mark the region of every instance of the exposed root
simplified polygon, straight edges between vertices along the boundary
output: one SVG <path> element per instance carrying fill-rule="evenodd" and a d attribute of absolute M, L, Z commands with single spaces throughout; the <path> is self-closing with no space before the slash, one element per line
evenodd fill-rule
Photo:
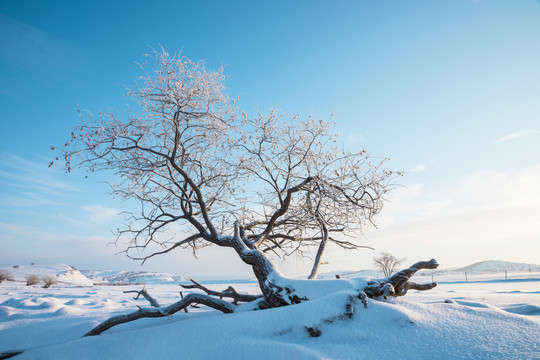
<path fill-rule="evenodd" d="M 342 314 L 326 319 L 321 322 L 331 324 L 338 321 L 342 321 L 351 319 L 354 315 L 354 305 L 357 301 L 354 296 L 349 296 L 347 301 L 345 305 L 345 312 Z M 307 331 L 311 337 L 318 337 L 322 334 L 322 330 L 320 328 L 320 324 L 315 326 L 304 326 Z"/>
<path fill-rule="evenodd" d="M 231 313 L 235 311 L 235 306 L 229 302 L 206 295 L 193 293 L 185 295 L 184 299 L 165 307 L 153 308 L 140 308 L 136 311 L 128 314 L 115 316 L 109 319 L 97 326 L 84 336 L 91 336 L 98 335 L 115 326 L 142 318 L 152 317 L 153 318 L 169 316 L 185 308 L 193 303 L 203 304 L 220 311 L 224 313 Z"/>
<path fill-rule="evenodd" d="M 436 269 L 439 265 L 435 259 L 428 261 L 420 261 L 408 268 L 400 271 L 395 274 L 380 281 L 370 281 L 364 290 L 363 290 L 367 296 L 371 298 L 382 297 L 386 299 L 391 296 L 396 297 L 405 295 L 409 289 L 424 291 L 434 288 L 437 284 L 436 282 L 425 284 L 419 284 L 409 281 L 412 276 L 419 270 L 424 269 Z"/>
<path fill-rule="evenodd" d="M 319 337 L 322 333 L 322 331 L 317 327 L 311 327 L 305 326 L 306 331 L 308 332 L 311 337 Z"/>

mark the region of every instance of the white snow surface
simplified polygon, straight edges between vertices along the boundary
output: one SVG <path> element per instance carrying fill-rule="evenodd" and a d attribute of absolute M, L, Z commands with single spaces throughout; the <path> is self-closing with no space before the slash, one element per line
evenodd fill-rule
<path fill-rule="evenodd" d="M 142 285 L 114 286 L 61 284 L 47 289 L 18 282 L 0 283 L 0 353 L 19 349 L 25 351 L 14 359 L 220 359 L 540 359 L 540 273 L 510 273 L 507 281 L 499 273 L 464 281 L 462 274 L 446 274 L 437 288 L 424 292 L 412 291 L 404 297 L 387 300 L 371 300 L 366 310 L 358 300 L 354 305 L 354 314 L 351 319 L 343 318 L 346 303 L 364 283 L 365 279 L 307 281 L 291 280 L 286 284 L 312 299 L 301 304 L 261 311 L 249 311 L 249 306 L 243 305 L 234 314 L 224 314 L 206 307 L 190 308 L 187 314 L 181 311 L 168 318 L 142 319 L 115 327 L 98 336 L 82 337 L 86 332 L 111 316 L 135 311 L 137 306 L 149 306 L 145 299 L 135 300 L 123 290 L 141 290 Z M 176 283 L 146 283 L 146 290 L 164 306 L 179 300 L 180 288 Z M 257 283 L 230 283 L 240 292 L 258 293 Z M 319 337 L 310 337 L 305 327 L 318 327 L 322 332 Z M 223 291 L 229 284 L 205 284 L 210 288 Z M 412 279 L 418 282 L 430 282 L 432 277 L 424 275 Z M 60 276 L 64 270 L 52 271 L 58 264 L 43 269 Z M 16 279 L 24 272 L 21 267 Z"/>

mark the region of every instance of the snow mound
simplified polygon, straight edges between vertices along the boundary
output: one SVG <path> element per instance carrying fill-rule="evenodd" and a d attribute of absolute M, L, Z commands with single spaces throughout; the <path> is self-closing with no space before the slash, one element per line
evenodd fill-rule
<path fill-rule="evenodd" d="M 64 283 L 80 285 L 89 285 L 87 286 L 93 285 L 93 281 L 80 273 L 78 270 L 76 270 L 72 269 L 58 275 L 57 276 L 59 282 Z"/>
<path fill-rule="evenodd" d="M 46 309 L 55 310 L 62 307 L 63 306 L 63 302 L 61 300 L 53 298 L 51 298 L 39 303 L 39 307 L 43 309 Z"/>
<path fill-rule="evenodd" d="M 518 304 L 520 305 L 516 305 L 502 309 L 504 310 L 511 313 L 523 315 L 534 315 L 539 316 L 540 314 L 540 306 L 538 306 L 530 304 Z"/>
<path fill-rule="evenodd" d="M 81 315 L 85 313 L 85 310 L 79 308 L 74 306 L 63 306 L 55 312 L 56 315 L 63 316 L 77 316 Z"/>

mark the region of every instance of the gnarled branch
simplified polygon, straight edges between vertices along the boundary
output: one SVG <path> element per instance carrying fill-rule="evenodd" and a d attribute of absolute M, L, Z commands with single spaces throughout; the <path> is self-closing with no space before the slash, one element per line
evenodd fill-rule
<path fill-rule="evenodd" d="M 421 261 L 416 263 L 410 267 L 380 281 L 373 281 L 369 282 L 364 291 L 367 296 L 371 298 L 378 297 L 382 297 L 386 299 L 390 296 L 396 297 L 405 295 L 409 289 L 413 289 L 422 291 L 431 289 L 438 285 L 436 282 L 425 284 L 419 284 L 409 281 L 412 276 L 419 270 L 424 269 L 436 269 L 439 265 L 435 259 L 428 261 Z"/>
<path fill-rule="evenodd" d="M 235 306 L 226 301 L 202 294 L 191 293 L 186 295 L 183 299 L 166 307 L 154 308 L 140 308 L 136 311 L 128 314 L 115 316 L 108 319 L 84 335 L 87 336 L 91 336 L 98 335 L 115 326 L 142 318 L 153 318 L 170 316 L 179 311 L 194 303 L 204 304 L 205 305 L 225 313 L 233 313 L 235 310 Z"/>
<path fill-rule="evenodd" d="M 158 308 L 162 306 L 157 302 L 158 301 L 148 294 L 145 287 L 143 287 L 143 289 L 139 291 L 135 290 L 125 291 L 122 292 L 125 293 L 137 293 L 137 296 L 133 298 L 135 299 L 133 300 L 138 300 L 141 295 L 150 302 L 151 306 Z"/>

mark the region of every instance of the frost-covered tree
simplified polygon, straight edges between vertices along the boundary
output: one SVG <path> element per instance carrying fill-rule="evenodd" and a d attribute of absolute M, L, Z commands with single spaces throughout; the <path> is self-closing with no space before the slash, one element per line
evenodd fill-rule
<path fill-rule="evenodd" d="M 7 270 L 4 269 L 0 269 L 0 283 L 2 283 L 4 281 L 13 281 L 14 279 L 13 275 Z"/>
<path fill-rule="evenodd" d="M 49 287 L 57 284 L 59 282 L 54 274 L 47 274 L 42 277 L 42 280 L 44 284 L 43 288 L 49 288 Z"/>
<path fill-rule="evenodd" d="M 114 173 L 117 180 L 112 185 L 112 195 L 138 202 L 140 211 L 128 213 L 126 226 L 118 229 L 118 239 L 130 241 L 125 250 L 127 256 L 141 261 L 181 248 L 195 251 L 209 245 L 232 248 L 243 262 L 251 266 L 259 284 L 262 296 L 246 296 L 241 301 L 257 301 L 257 308 L 269 308 L 293 304 L 308 300 L 306 295 L 289 286 L 267 254 L 271 252 L 280 256 L 304 254 L 315 246 L 316 254 L 310 278 L 316 278 L 322 255 L 328 243 L 332 242 L 346 249 L 362 247 L 352 240 L 380 212 L 387 192 L 397 174 L 383 168 L 384 161 L 374 160 L 364 151 L 353 153 L 341 149 L 332 128 L 333 123 L 309 116 L 304 119 L 298 116 L 287 117 L 277 112 L 251 117 L 239 110 L 226 93 L 222 69 L 210 71 L 201 63 L 195 63 L 180 55 L 172 56 L 162 51 L 148 55 L 149 65 L 143 65 L 144 74 L 138 86 L 129 92 L 129 96 L 137 101 L 136 112 L 124 118 L 111 113 L 81 113 L 81 124 L 75 128 L 58 158 L 65 162 L 66 172 L 83 167 L 89 172 L 106 171 Z M 143 317 L 167 316 L 193 303 L 201 303 L 225 312 L 234 312 L 235 306 L 219 297 L 233 297 L 235 304 L 241 295 L 232 290 L 215 298 L 210 290 L 194 285 L 206 291 L 205 295 L 193 293 L 165 309 L 147 309 L 109 320 L 89 333 L 94 336 L 117 324 Z M 358 291 L 361 298 L 400 295 L 409 287 L 421 287 L 407 282 L 406 277 L 372 284 Z M 416 264 L 420 267 L 436 267 L 435 260 Z M 181 235 L 171 236 L 173 228 Z"/>
<path fill-rule="evenodd" d="M 39 284 L 40 280 L 39 281 L 39 276 L 34 274 L 31 274 L 26 277 L 27 284 L 26 282 L 27 287 L 28 286 L 35 285 Z"/>
<path fill-rule="evenodd" d="M 399 258 L 387 252 L 382 252 L 379 257 L 374 257 L 373 260 L 374 264 L 377 268 L 382 270 L 385 276 L 390 276 L 394 272 L 397 267 L 403 263 L 407 259 L 403 258 Z"/>

